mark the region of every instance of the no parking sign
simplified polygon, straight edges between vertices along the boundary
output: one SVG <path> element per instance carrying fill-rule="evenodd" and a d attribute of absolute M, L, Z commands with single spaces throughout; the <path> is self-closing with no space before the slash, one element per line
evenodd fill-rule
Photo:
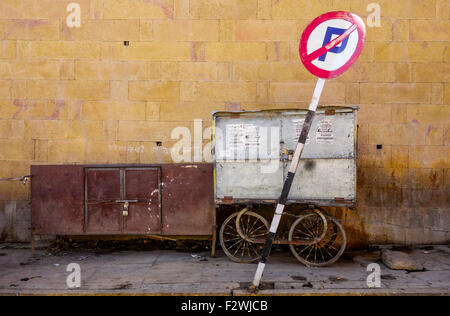
<path fill-rule="evenodd" d="M 363 20 L 358 16 L 352 13 L 341 11 L 325 13 L 318 17 L 310 23 L 303 33 L 300 43 L 299 53 L 304 66 L 314 75 L 323 79 L 330 79 L 338 76 L 350 68 L 353 63 L 357 60 L 363 48 L 366 36 L 366 30 Z"/>
<path fill-rule="evenodd" d="M 256 290 L 259 286 L 264 270 L 267 259 L 270 253 L 285 206 L 288 200 L 289 194 L 299 163 L 315 114 L 326 79 L 331 79 L 345 72 L 358 58 L 364 45 L 366 32 L 364 23 L 360 17 L 352 13 L 341 11 L 325 13 L 312 21 L 304 31 L 300 43 L 300 57 L 305 67 L 314 75 L 319 77 L 313 95 L 291 163 L 274 215 L 254 278 L 251 289 Z M 327 219 L 321 214 L 323 222 L 323 231 L 327 231 Z M 316 247 L 314 243 L 307 247 Z"/>

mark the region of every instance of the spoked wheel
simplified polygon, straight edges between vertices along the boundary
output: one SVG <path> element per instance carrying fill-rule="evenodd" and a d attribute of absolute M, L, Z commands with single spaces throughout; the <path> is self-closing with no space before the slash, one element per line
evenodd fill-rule
<path fill-rule="evenodd" d="M 309 243 L 305 245 L 289 245 L 293 254 L 299 261 L 307 266 L 320 267 L 331 265 L 339 259 L 345 250 L 347 241 L 345 232 L 341 224 L 335 219 L 329 216 L 325 215 L 327 222 L 326 228 L 323 221 L 319 215 L 312 213 L 303 216 L 297 219 L 290 228 L 289 235 L 289 241 L 300 241 Z M 326 230 L 324 235 L 324 227 Z"/>
<path fill-rule="evenodd" d="M 240 263 L 252 263 L 259 260 L 262 252 L 263 245 L 251 243 L 241 238 L 236 228 L 236 220 L 239 213 L 238 211 L 227 218 L 224 222 L 221 228 L 219 237 L 222 248 L 225 253 L 232 261 Z M 265 218 L 258 214 L 253 212 L 247 212 L 241 216 L 240 225 L 242 231 L 245 236 L 249 238 L 258 239 L 265 238 L 269 229 L 269 225 Z"/>

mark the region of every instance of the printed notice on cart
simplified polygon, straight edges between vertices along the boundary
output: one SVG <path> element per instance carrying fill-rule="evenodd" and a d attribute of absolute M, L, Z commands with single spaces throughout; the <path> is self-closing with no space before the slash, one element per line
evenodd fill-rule
<path fill-rule="evenodd" d="M 316 142 L 319 143 L 333 143 L 334 141 L 333 126 L 333 122 L 328 119 L 324 119 L 319 122 L 316 134 Z"/>
<path fill-rule="evenodd" d="M 226 146 L 227 158 L 230 159 L 236 158 L 237 159 L 244 159 L 248 158 L 253 159 L 257 159 L 258 153 L 258 149 L 260 145 L 260 140 L 259 129 L 257 125 L 251 124 L 226 124 Z M 249 153 L 249 157 L 245 157 L 247 152 Z"/>
<path fill-rule="evenodd" d="M 298 141 L 302 131 L 305 119 L 306 118 L 302 118 L 300 119 L 293 119 L 292 122 L 295 128 L 295 138 L 293 139 L 293 143 L 296 144 L 297 144 Z M 310 137 L 308 136 L 305 145 L 306 143 L 306 145 L 310 143 Z"/>

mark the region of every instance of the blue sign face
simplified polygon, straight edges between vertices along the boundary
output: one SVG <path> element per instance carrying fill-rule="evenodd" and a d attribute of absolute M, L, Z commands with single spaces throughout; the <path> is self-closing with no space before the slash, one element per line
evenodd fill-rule
<path fill-rule="evenodd" d="M 328 27 L 325 36 L 322 47 L 329 43 L 332 39 L 334 34 L 335 35 L 339 36 L 341 35 L 347 30 L 333 27 Z M 324 62 L 326 59 L 327 53 L 333 53 L 338 54 L 343 52 L 346 48 L 349 39 L 348 35 L 341 43 L 341 44 L 333 48 L 326 53 L 321 56 L 320 56 L 318 60 Z"/>

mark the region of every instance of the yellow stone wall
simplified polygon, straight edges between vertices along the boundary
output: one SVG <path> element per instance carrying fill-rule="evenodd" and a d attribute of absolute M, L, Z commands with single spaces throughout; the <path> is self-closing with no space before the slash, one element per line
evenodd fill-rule
<path fill-rule="evenodd" d="M 30 164 L 95 163 L 137 163 L 170 162 L 171 132 L 174 127 L 185 126 L 193 130 L 193 119 L 204 119 L 203 127 L 210 126 L 210 111 L 230 109 L 306 108 L 311 97 L 316 79 L 303 68 L 298 56 L 298 40 L 303 29 L 316 16 L 331 10 L 352 11 L 367 19 L 367 5 L 377 2 L 381 8 L 381 27 L 368 28 L 367 43 L 359 60 L 345 75 L 327 82 L 321 105 L 359 105 L 359 208 L 343 220 L 353 221 L 353 229 L 372 242 L 394 242 L 449 241 L 450 133 L 450 39 L 450 0 L 0 0 L 0 179 L 29 174 Z M 15 182 L 0 182 L 0 213 L 13 201 L 29 201 L 29 188 Z M 66 25 L 67 7 L 72 1 L 81 5 L 81 28 L 71 28 Z M 402 231 L 393 231 L 400 224 Z"/>

